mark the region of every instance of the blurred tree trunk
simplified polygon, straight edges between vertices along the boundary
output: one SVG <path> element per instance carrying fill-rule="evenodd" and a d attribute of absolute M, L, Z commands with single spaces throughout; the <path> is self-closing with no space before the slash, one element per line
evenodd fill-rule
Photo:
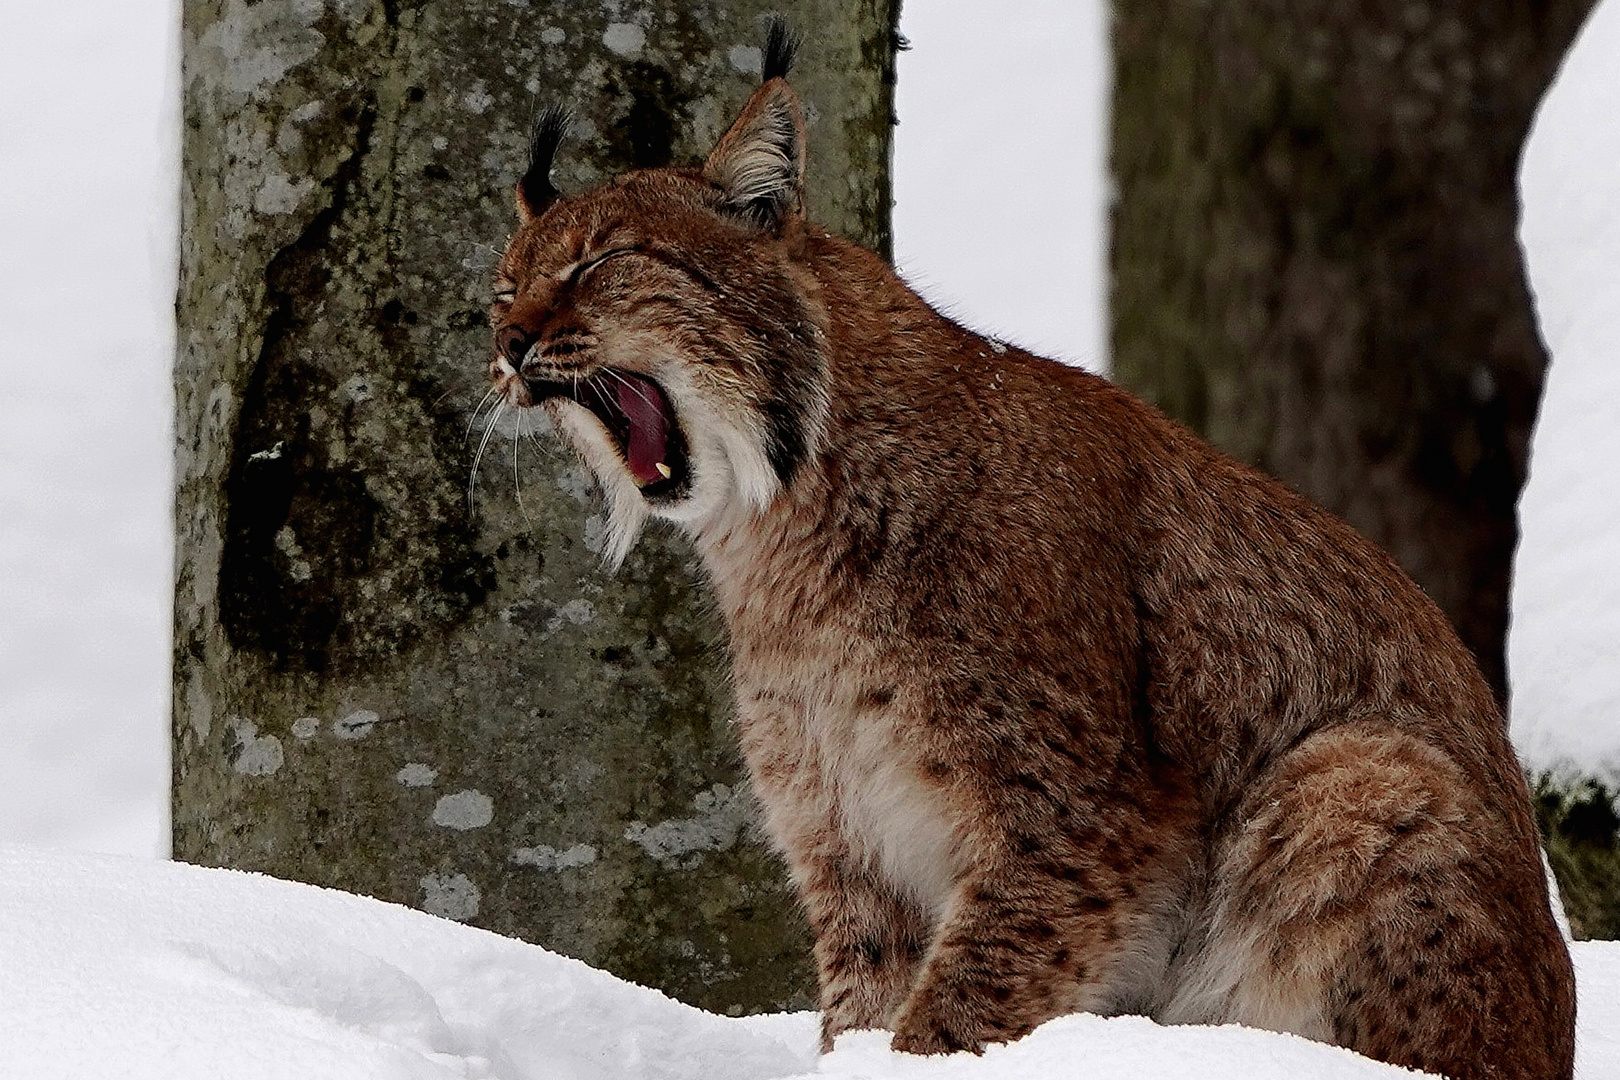
<path fill-rule="evenodd" d="M 1114 21 L 1115 97 L 1112 166 L 1118 189 L 1111 255 L 1115 376 L 1233 454 L 1289 482 L 1386 547 L 1450 616 L 1500 695 L 1504 692 L 1508 586 L 1517 532 L 1515 512 L 1547 358 L 1537 332 L 1517 244 L 1517 164 L 1534 110 L 1593 0 L 1381 0 L 1371 3 L 1175 0 L 1117 0 Z"/>
<path fill-rule="evenodd" d="M 184 182 L 179 320 L 173 823 L 177 858 L 254 870 L 370 894 L 536 941 L 721 1012 L 806 1005 L 812 984 L 804 932 L 779 866 L 757 840 L 732 738 L 722 636 L 685 545 L 666 534 L 648 535 L 616 576 L 599 564 L 600 524 L 585 476 L 566 452 L 495 438 L 468 499 L 488 343 L 485 317 L 493 257 L 513 224 L 511 188 L 524 163 L 528 123 L 541 103 L 562 102 L 580 119 L 556 171 L 564 190 L 597 182 L 628 166 L 700 160 L 757 83 L 760 15 L 779 8 L 809 35 L 794 82 L 811 108 L 810 211 L 827 226 L 886 250 L 896 0 L 704 0 L 642 7 L 498 0 L 185 1 L 184 6 Z"/>

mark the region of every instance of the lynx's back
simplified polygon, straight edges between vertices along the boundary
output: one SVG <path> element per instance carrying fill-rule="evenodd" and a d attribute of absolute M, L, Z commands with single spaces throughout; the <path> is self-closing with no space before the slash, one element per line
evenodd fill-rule
<path fill-rule="evenodd" d="M 1225 457 L 1103 380 L 974 335 L 933 312 L 879 260 L 809 224 L 800 211 L 804 132 L 779 39 L 767 52 L 766 81 L 701 170 L 645 170 L 583 195 L 561 197 L 546 178 L 559 131 L 542 131 L 497 284 L 495 382 L 514 406 L 547 408 L 602 484 L 621 555 L 649 515 L 675 521 L 695 538 L 730 628 L 740 736 L 769 832 L 786 857 L 815 934 L 826 1041 L 847 1028 L 888 1027 L 899 1049 L 937 1053 L 1015 1038 L 1065 1011 L 1142 1012 L 1173 1022 L 1237 1022 L 1304 1035 L 1457 1078 L 1570 1076 L 1575 995 L 1569 959 L 1552 918 L 1525 786 L 1488 688 L 1440 613 L 1379 549 L 1284 487 Z"/>

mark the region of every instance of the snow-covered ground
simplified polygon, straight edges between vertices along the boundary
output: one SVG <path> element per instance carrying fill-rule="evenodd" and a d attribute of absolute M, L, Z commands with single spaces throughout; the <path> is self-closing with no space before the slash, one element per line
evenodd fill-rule
<path fill-rule="evenodd" d="M 887 1080 L 1035 1080 L 1084 1074 L 1090 1080 L 1137 1080 L 1193 1074 L 1203 1080 L 1375 1080 L 1415 1074 L 1303 1039 L 1240 1028 L 1161 1027 L 1141 1017 L 1056 1019 L 1020 1042 L 976 1056 L 920 1059 L 890 1052 L 884 1032 L 846 1034 L 829 1056 L 817 1057 L 817 1017 L 808 1013 L 733 1019 L 705 1013 L 536 947 L 379 901 L 259 876 L 114 856 L 0 847 L 0 1074 L 33 1080 L 563 1080 Z M 1620 942 L 1575 945 L 1581 980 L 1580 1075 L 1593 1080 L 1620 1075 Z"/>

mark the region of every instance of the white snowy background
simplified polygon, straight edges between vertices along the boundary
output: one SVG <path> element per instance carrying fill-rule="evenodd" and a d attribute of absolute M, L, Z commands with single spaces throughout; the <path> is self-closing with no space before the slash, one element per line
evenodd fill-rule
<path fill-rule="evenodd" d="M 878 1035 L 852 1035 L 818 1060 L 810 1015 L 734 1020 L 709 1016 L 527 945 L 369 900 L 274 880 L 157 862 L 167 850 L 171 363 L 178 126 L 175 4 L 170 0 L 97 0 L 71 5 L 2 0 L 0 55 L 0 1073 L 30 1077 L 568 1078 L 1033 1077 L 1157 1077 L 1190 1070 L 1211 1080 L 1401 1075 L 1340 1050 L 1244 1029 L 1160 1028 L 1138 1018 L 1067 1017 L 981 1060 L 892 1057 Z M 928 297 L 970 324 L 1081 364 L 1104 365 L 1106 14 L 1102 0 L 910 0 L 902 23 L 915 48 L 901 57 L 895 215 L 897 262 Z M 1620 577 L 1609 570 L 1620 536 L 1620 254 L 1620 1 L 1606 0 L 1582 35 L 1540 117 L 1523 168 L 1525 246 L 1546 339 L 1554 357 L 1525 500 L 1510 650 L 1516 738 L 1529 765 L 1620 776 Z M 1620 944 L 1575 945 L 1582 1001 L 1581 1075 L 1620 1076 Z"/>

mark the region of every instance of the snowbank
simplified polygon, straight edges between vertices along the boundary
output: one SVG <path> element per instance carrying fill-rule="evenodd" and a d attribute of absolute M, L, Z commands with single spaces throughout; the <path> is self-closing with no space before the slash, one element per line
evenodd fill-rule
<path fill-rule="evenodd" d="M 0 1058 L 8 1075 L 37 1079 L 115 1077 L 145 1080 L 440 1078 L 704 1078 L 739 1080 L 811 1071 L 813 1024 L 806 1018 L 753 1025 L 706 1014 L 533 946 L 362 897 L 248 874 L 116 857 L 0 847 Z"/>
<path fill-rule="evenodd" d="M 1358 1080 L 1415 1075 L 1302 1039 L 1239 1028 L 1162 1027 L 1142 1018 L 1066 1017 L 984 1057 L 916 1058 L 891 1053 L 884 1032 L 857 1033 L 841 1038 L 835 1052 L 818 1060 L 813 1013 L 732 1019 L 708 1014 L 542 949 L 391 904 L 254 875 L 128 858 L 0 846 L 0 1059 L 7 1075 L 43 1080 L 117 1077 L 129 1080 L 372 1080 L 757 1080 L 816 1077 L 837 1080 L 1038 1080 L 1083 1072 L 1089 1080 L 1160 1078 L 1193 1071 L 1202 1080 Z M 1582 1000 L 1581 1052 L 1585 1077 L 1620 1076 L 1620 944 L 1577 944 Z"/>
<path fill-rule="evenodd" d="M 1620 453 L 1620 127 L 1612 120 L 1620 110 L 1620 81 L 1613 68 L 1620 51 L 1620 3 L 1601 3 L 1577 39 L 1539 111 L 1521 165 L 1521 239 L 1544 340 L 1553 358 L 1533 443 L 1530 481 L 1519 505 L 1522 535 L 1515 566 L 1509 658 L 1514 738 L 1527 765 L 1614 777 L 1620 774 L 1620 578 L 1612 569 L 1620 547 L 1620 472 L 1614 465 Z"/>

